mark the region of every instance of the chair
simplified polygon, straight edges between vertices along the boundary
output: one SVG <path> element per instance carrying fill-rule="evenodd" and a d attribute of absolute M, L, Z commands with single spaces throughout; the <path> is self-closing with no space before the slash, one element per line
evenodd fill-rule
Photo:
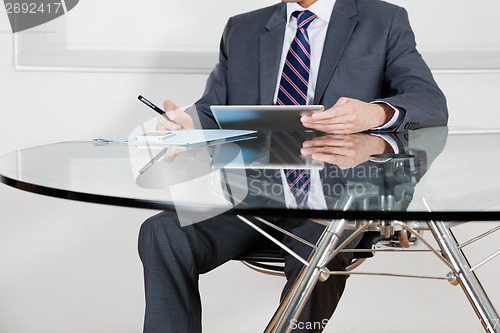
<path fill-rule="evenodd" d="M 309 262 L 298 256 L 295 257 L 304 263 L 305 267 L 271 320 L 266 332 L 284 332 L 291 319 L 298 317 L 301 305 L 307 300 L 308 294 L 314 286 L 313 282 L 326 280 L 329 275 L 371 275 L 440 280 L 446 281 L 455 286 L 460 285 L 487 332 L 500 332 L 498 325 L 498 315 L 476 277 L 474 271 L 500 254 L 500 250 L 477 265 L 471 266 L 462 252 L 463 248 L 499 230 L 499 226 L 462 244 L 458 243 L 450 229 L 464 222 L 426 221 L 355 221 L 337 220 L 333 221 L 315 221 L 326 226 L 328 230 L 316 245 L 318 249 L 330 251 L 330 255 L 325 258 L 320 250 L 311 255 Z M 375 204 L 387 210 L 405 211 L 413 198 L 414 188 L 426 170 L 427 166 L 425 153 L 416 151 L 411 154 L 392 155 L 390 159 L 381 159 L 379 166 L 384 182 L 378 183 L 374 182 L 365 184 L 366 191 L 360 195 L 356 194 L 354 181 L 347 184 L 346 188 L 336 205 L 338 209 L 348 210 L 356 205 L 368 211 L 371 204 Z M 451 270 L 445 275 L 431 276 L 381 272 L 366 272 L 355 270 L 366 259 L 373 256 L 375 252 L 391 252 L 394 251 L 417 252 L 430 252 Z M 267 246 L 250 251 L 237 258 L 249 267 L 260 272 L 276 275 L 283 275 L 283 266 L 284 260 L 281 255 L 282 249 L 270 241 Z M 339 252 L 353 252 L 354 259 L 352 264 L 343 271 L 329 271 L 325 264 Z M 362 238 L 356 249 L 346 249 L 344 245 L 362 232 Z M 436 242 L 437 248 L 425 240 L 421 235 L 422 230 L 430 230 Z M 338 244 L 339 235 L 347 229 L 356 231 L 341 244 Z M 420 241 L 426 249 L 409 249 Z M 244 217 L 238 216 L 242 221 L 255 228 L 254 224 Z M 267 222 L 260 218 L 253 217 L 262 222 Z M 419 155 L 418 159 L 412 158 Z"/>
<path fill-rule="evenodd" d="M 368 231 L 364 233 L 353 254 L 353 262 L 345 270 L 351 271 L 361 265 L 365 260 L 374 256 L 373 249 L 378 246 L 395 247 L 407 248 L 411 245 L 416 245 L 418 241 L 417 238 L 401 231 L 396 231 L 393 236 L 389 237 L 384 236 L 378 231 Z M 284 259 L 282 255 L 282 250 L 276 245 L 270 241 L 264 243 L 260 246 L 245 253 L 235 259 L 242 262 L 246 266 L 255 271 L 269 275 L 284 276 Z"/>

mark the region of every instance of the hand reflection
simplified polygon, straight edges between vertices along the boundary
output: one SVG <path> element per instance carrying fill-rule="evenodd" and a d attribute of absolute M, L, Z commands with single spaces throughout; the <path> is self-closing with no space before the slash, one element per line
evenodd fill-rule
<path fill-rule="evenodd" d="M 312 159 L 336 165 L 342 169 L 346 169 L 351 168 L 371 159 L 369 155 L 387 153 L 393 153 L 392 147 L 383 139 L 377 136 L 366 134 L 354 134 L 350 135 L 328 135 L 315 138 L 304 142 L 301 151 L 301 155 L 310 156 Z"/>

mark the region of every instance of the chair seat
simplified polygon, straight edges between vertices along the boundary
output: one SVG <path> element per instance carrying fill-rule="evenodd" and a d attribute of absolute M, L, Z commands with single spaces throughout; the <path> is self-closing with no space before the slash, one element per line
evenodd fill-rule
<path fill-rule="evenodd" d="M 263 262 L 280 263 L 284 263 L 284 259 L 281 253 L 281 249 L 276 245 L 272 243 L 264 247 L 259 247 L 251 250 L 247 252 L 235 259 L 241 261 Z"/>
<path fill-rule="evenodd" d="M 270 241 L 266 241 L 257 247 L 239 256 L 235 260 L 241 261 L 247 266 L 257 271 L 264 273 L 276 275 L 283 275 L 285 261 L 282 255 L 282 249 L 277 245 Z M 365 231 L 362 237 L 356 248 L 358 250 L 367 250 L 362 252 L 353 252 L 353 262 L 352 267 L 358 266 L 363 260 L 374 256 L 374 252 L 370 251 L 377 244 L 384 241 L 397 241 L 399 237 L 399 231 L 395 233 L 392 237 L 388 238 L 382 235 L 377 231 Z"/>
<path fill-rule="evenodd" d="M 235 259 L 241 261 L 279 263 L 284 263 L 284 259 L 282 255 L 282 249 L 271 241 L 264 243 L 253 249 L 246 252 Z M 365 249 L 367 250 L 372 249 L 374 244 L 384 239 L 384 238 L 379 232 L 373 231 L 365 232 L 356 249 Z M 366 251 L 368 252 L 357 252 L 353 253 L 354 259 L 373 257 L 373 252 Z"/>

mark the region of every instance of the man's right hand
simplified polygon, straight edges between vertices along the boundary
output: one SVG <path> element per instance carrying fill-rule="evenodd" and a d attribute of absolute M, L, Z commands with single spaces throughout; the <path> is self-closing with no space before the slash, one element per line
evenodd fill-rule
<path fill-rule="evenodd" d="M 174 104 L 171 100 L 167 100 L 163 102 L 164 109 L 170 121 L 166 117 L 162 116 L 159 117 L 156 127 L 156 131 L 181 130 L 185 130 L 194 129 L 194 125 L 192 117 Z"/>
<path fill-rule="evenodd" d="M 354 134 L 350 135 L 329 135 L 317 137 L 311 140 L 303 142 L 303 147 L 301 150 L 301 155 L 313 157 L 312 159 L 336 165 L 341 169 L 345 169 L 352 168 L 371 159 L 373 154 L 393 153 L 392 147 L 381 137 L 368 134 Z"/>

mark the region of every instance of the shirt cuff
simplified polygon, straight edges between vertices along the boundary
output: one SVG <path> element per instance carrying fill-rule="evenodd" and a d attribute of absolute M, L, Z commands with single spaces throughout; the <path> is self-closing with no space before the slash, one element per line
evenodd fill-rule
<path fill-rule="evenodd" d="M 400 153 L 400 149 L 396 141 L 392 136 L 393 135 L 374 133 L 370 133 L 370 135 L 376 136 L 381 138 L 388 143 L 391 147 L 395 155 Z"/>
<path fill-rule="evenodd" d="M 369 103 L 372 104 L 378 104 L 382 103 L 387 105 L 391 107 L 394 111 L 394 114 L 392 118 L 385 124 L 379 127 L 377 127 L 370 130 L 382 130 L 395 128 L 397 123 L 399 123 L 400 117 L 404 116 L 404 111 L 402 111 L 388 103 L 383 101 L 373 101 Z"/>

